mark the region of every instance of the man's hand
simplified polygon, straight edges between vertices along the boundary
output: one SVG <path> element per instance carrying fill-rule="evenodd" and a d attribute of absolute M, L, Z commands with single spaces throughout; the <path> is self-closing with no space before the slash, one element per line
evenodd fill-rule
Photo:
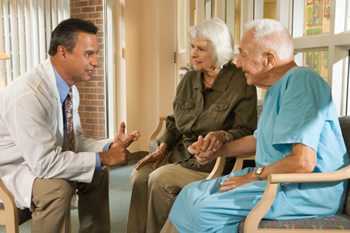
<path fill-rule="evenodd" d="M 117 142 L 108 150 L 108 152 L 101 152 L 99 153 L 102 165 L 110 166 L 114 166 L 126 164 L 128 156 L 129 152 L 125 147 L 125 146 Z"/>
<path fill-rule="evenodd" d="M 257 180 L 257 178 L 253 172 L 250 172 L 245 175 L 241 176 L 234 176 L 229 178 L 222 183 L 219 190 L 222 192 L 234 189 L 245 184 L 252 182 Z"/>
<path fill-rule="evenodd" d="M 125 132 L 126 126 L 124 122 L 121 122 L 119 127 L 117 135 L 116 135 L 110 148 L 116 147 L 116 146 L 120 145 L 126 148 L 128 147 L 140 137 L 140 133 L 137 131 L 136 130 L 129 134 L 126 134 Z"/>
<path fill-rule="evenodd" d="M 164 158 L 166 154 L 167 150 L 166 152 L 167 145 L 165 143 L 161 143 L 157 150 L 152 153 L 149 154 L 139 161 L 138 162 L 135 166 L 135 169 L 138 170 L 142 167 L 148 163 L 154 163 L 153 166 L 154 169 L 157 168 L 160 163 Z"/>

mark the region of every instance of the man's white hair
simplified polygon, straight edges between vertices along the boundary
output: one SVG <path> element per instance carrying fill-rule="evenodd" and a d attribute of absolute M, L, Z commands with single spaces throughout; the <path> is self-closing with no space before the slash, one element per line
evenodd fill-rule
<path fill-rule="evenodd" d="M 265 48 L 274 50 L 277 55 L 281 60 L 285 60 L 293 58 L 293 53 L 294 49 L 292 39 L 287 29 L 278 21 L 270 19 L 258 19 L 253 21 L 249 22 L 245 25 L 245 30 L 248 31 L 254 30 L 254 34 L 255 40 L 262 44 Z"/>
<path fill-rule="evenodd" d="M 216 17 L 211 19 L 204 21 L 195 26 L 191 27 L 190 33 L 191 39 L 202 38 L 206 39 L 211 42 L 214 48 L 214 57 L 216 60 L 216 66 L 221 67 L 226 63 L 233 58 L 233 40 L 230 32 L 225 22 L 220 19 Z"/>

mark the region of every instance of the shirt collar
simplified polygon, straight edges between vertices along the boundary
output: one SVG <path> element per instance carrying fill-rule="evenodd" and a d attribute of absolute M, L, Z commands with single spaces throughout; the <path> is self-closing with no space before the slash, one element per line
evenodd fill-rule
<path fill-rule="evenodd" d="M 67 96 L 69 92 L 70 87 L 68 85 L 62 78 L 54 68 L 54 71 L 56 79 L 56 83 L 58 90 L 60 98 L 61 103 L 62 105 Z"/>
<path fill-rule="evenodd" d="M 220 71 L 217 78 L 214 83 L 211 89 L 215 91 L 222 92 L 224 92 L 229 85 L 229 83 L 231 80 L 232 72 L 238 69 L 237 68 L 234 64 L 233 65 L 230 61 L 229 63 L 225 64 L 221 70 Z M 204 85 L 202 79 L 203 77 L 202 72 L 197 72 L 197 77 L 194 81 L 194 87 L 195 89 L 199 89 L 201 92 L 204 88 Z"/>

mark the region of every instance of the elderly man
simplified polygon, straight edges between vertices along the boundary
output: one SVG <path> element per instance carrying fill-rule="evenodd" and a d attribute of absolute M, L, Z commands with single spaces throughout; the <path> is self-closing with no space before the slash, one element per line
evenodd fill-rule
<path fill-rule="evenodd" d="M 96 33 L 98 28 L 91 23 L 80 19 L 69 19 L 60 23 L 52 33 L 49 53 L 50 58 L 5 88 L 0 91 L 0 177 L 14 197 L 16 204 L 19 209 L 29 208 L 32 213 L 32 233 L 70 233 L 70 201 L 75 190 L 79 196 L 79 203 L 80 233 L 110 233 L 110 224 L 108 190 L 108 171 L 103 166 L 113 166 L 125 162 L 127 158 L 127 146 L 139 137 L 136 131 L 129 135 L 125 134 L 125 124 L 121 124 L 119 133 L 112 143 L 100 142 L 90 139 L 84 138 L 81 133 L 78 109 L 79 105 L 79 94 L 75 84 L 92 79 L 97 66 L 98 46 Z"/>
<path fill-rule="evenodd" d="M 216 154 L 208 151 L 208 142 L 201 137 L 189 149 L 202 164 L 221 154 L 237 157 L 247 154 L 256 153 L 256 168 L 248 168 L 214 180 L 197 182 L 186 186 L 180 194 L 174 204 L 170 214 L 170 221 L 180 233 L 202 233 L 237 232 L 239 223 L 257 203 L 261 198 L 266 185 L 265 179 L 272 173 L 305 173 L 334 171 L 344 166 L 349 162 L 335 110 L 332 100 L 330 88 L 320 76 L 311 70 L 303 67 L 297 67 L 293 60 L 293 51 L 292 40 L 287 30 L 278 21 L 262 19 L 249 23 L 239 46 L 240 53 L 236 61 L 245 73 L 248 84 L 267 89 L 263 111 L 259 120 L 258 127 L 253 136 L 248 136 L 226 143 Z M 272 207 L 265 217 L 269 219 L 291 219 L 301 217 L 309 217 L 334 214 L 341 208 L 344 197 L 345 182 L 323 184 L 286 184 L 281 187 L 274 202 Z M 173 230 L 170 224 L 166 224 L 162 232 L 169 232 Z M 327 194 L 320 197 L 319 193 Z"/>

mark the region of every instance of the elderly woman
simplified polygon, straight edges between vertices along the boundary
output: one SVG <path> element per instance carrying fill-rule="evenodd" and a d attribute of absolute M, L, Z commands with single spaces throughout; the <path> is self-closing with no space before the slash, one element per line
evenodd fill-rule
<path fill-rule="evenodd" d="M 215 161 L 203 165 L 197 162 L 195 158 L 187 152 L 187 146 L 196 141 L 201 134 L 210 142 L 210 148 L 213 152 L 226 142 L 251 134 L 256 127 L 257 116 L 256 107 L 256 88 L 246 84 L 243 72 L 231 63 L 233 52 L 233 46 L 229 29 L 221 19 L 211 19 L 191 28 L 191 62 L 194 70 L 187 73 L 178 86 L 173 106 L 174 114 L 166 119 L 166 131 L 159 140 L 159 145 L 158 149 L 141 160 L 137 164 L 132 177 L 132 193 L 127 230 L 128 233 L 155 233 L 160 231 L 168 216 L 169 211 L 176 196 L 183 186 L 194 181 L 204 179 L 212 169 Z"/>

